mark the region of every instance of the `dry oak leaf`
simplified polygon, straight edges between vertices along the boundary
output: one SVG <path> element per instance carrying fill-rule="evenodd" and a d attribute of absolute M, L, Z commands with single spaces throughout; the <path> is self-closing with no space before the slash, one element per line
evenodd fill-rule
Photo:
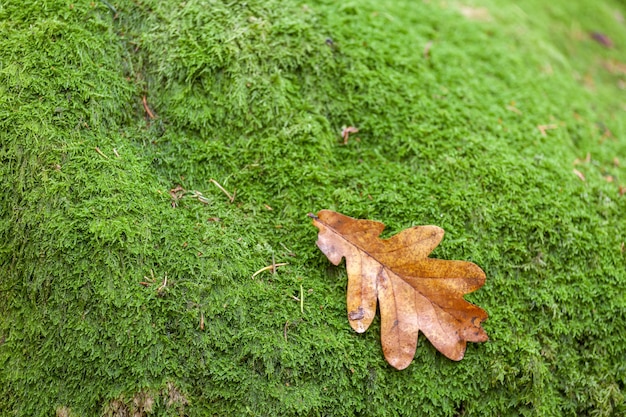
<path fill-rule="evenodd" d="M 427 257 L 443 238 L 444 230 L 436 226 L 415 226 L 384 240 L 379 237 L 385 226 L 377 221 L 359 220 L 328 210 L 322 210 L 317 215 L 309 214 L 319 231 L 317 245 L 333 264 L 338 265 L 345 256 L 348 276 L 347 308 L 350 325 L 358 333 L 365 332 L 374 319 L 378 299 L 381 318 L 381 340 L 384 356 L 390 365 L 400 370 L 409 366 L 416 351 L 418 332 L 422 331 L 437 350 L 452 360 L 462 360 L 466 349 L 466 342 L 483 342 L 489 339 L 481 324 L 489 316 L 483 309 L 464 300 L 463 295 L 474 291 L 484 285 L 485 275 L 481 268 L 471 262 L 435 259 Z"/>

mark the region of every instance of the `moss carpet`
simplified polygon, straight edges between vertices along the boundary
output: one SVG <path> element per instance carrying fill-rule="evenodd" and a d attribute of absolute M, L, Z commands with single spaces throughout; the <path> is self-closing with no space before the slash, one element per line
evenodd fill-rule
<path fill-rule="evenodd" d="M 618 416 L 626 414 L 626 194 L 626 6 L 617 0 L 545 1 L 452 0 L 406 1 L 250 0 L 246 2 L 129 0 L 88 2 L 7 0 L 0 5 L 0 416 L 166 415 L 249 416 Z M 470 344 L 462 362 L 448 361 L 421 336 L 413 364 L 401 373 L 386 364 L 379 344 L 379 320 L 362 336 L 350 330 L 345 311 L 346 268 L 332 266 L 315 245 L 317 231 L 305 214 L 327 209 L 387 223 L 386 237 L 413 225 L 436 224 L 447 231 L 433 257 L 474 261 L 487 272 L 486 286 L 466 297 L 488 311 L 488 343 Z M 340 131 L 348 125 L 360 129 L 344 145 Z M 274 262 L 286 266 L 251 275 Z"/>

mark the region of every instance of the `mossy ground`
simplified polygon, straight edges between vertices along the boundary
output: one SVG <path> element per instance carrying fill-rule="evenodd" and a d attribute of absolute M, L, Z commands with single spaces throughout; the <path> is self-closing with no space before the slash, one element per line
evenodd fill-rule
<path fill-rule="evenodd" d="M 207 1 L 165 2 L 153 0 L 81 3 L 13 0 L 0 3 L 0 179 L 0 415 L 256 415 L 427 415 L 436 416 L 625 415 L 626 336 L 626 196 L 619 193 L 626 180 L 626 7 L 618 1 L 428 1 Z M 422 336 L 412 366 L 399 373 L 386 364 L 380 349 L 378 321 L 362 336 L 349 329 L 345 309 L 346 269 L 332 267 L 315 246 L 316 231 L 305 214 L 326 208 L 387 223 L 386 236 L 416 224 L 437 224 L 448 233 L 432 256 L 477 262 L 487 273 L 487 285 L 466 298 L 489 311 L 487 344 L 470 344 L 464 360 L 457 363 L 442 357 Z M 609 36 L 615 46 L 608 48 L 589 37 L 594 30 Z M 290 265 L 251 278 L 252 273 L 276 261 Z M 361 129 L 343 146 L 340 135 L 343 125 Z M 168 191 L 178 186 L 188 191 L 175 202 Z M 236 195 L 232 204 L 210 179 Z M 147 119 L 143 98 L 158 117 Z"/>

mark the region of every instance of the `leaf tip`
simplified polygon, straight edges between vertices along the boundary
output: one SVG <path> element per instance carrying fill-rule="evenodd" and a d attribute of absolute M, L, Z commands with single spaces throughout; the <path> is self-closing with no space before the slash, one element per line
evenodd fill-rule
<path fill-rule="evenodd" d="M 402 360 L 395 358 L 392 359 L 387 359 L 388 363 L 394 368 L 399 371 L 406 369 L 411 363 L 412 361 L 412 357 L 411 360 Z"/>

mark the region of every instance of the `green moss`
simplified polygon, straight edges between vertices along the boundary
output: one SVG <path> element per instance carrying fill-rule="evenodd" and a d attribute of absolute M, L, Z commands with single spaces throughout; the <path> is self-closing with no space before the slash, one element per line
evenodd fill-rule
<path fill-rule="evenodd" d="M 10 1 L 0 6 L 0 32 L 7 35 L 0 52 L 0 270 L 0 415 L 120 415 L 131 412 L 159 415 L 422 415 L 453 416 L 540 415 L 620 415 L 626 412 L 625 274 L 626 204 L 619 187 L 626 183 L 626 114 L 623 107 L 625 28 L 620 18 L 626 11 L 618 1 L 542 2 L 532 0 L 516 5 L 498 1 L 464 2 L 299 2 L 272 0 L 241 3 L 132 1 L 77 3 Z M 345 268 L 331 266 L 315 246 L 316 233 L 305 213 L 325 208 L 387 223 L 387 235 L 416 224 L 438 224 L 448 234 L 433 256 L 477 262 L 487 273 L 487 284 L 467 298 L 489 311 L 487 344 L 470 344 L 464 361 L 450 362 L 421 337 L 413 365 L 400 373 L 387 366 L 380 349 L 378 321 L 362 336 L 350 330 L 345 315 Z M 593 30 L 607 34 L 616 46 L 607 49 L 588 36 Z M 350 124 L 360 129 L 344 146 L 339 132 Z M 274 261 L 290 263 L 277 271 L 251 275 Z M 232 204 L 211 178 L 236 197 Z M 142 97 L 158 118 L 147 118 Z"/>

